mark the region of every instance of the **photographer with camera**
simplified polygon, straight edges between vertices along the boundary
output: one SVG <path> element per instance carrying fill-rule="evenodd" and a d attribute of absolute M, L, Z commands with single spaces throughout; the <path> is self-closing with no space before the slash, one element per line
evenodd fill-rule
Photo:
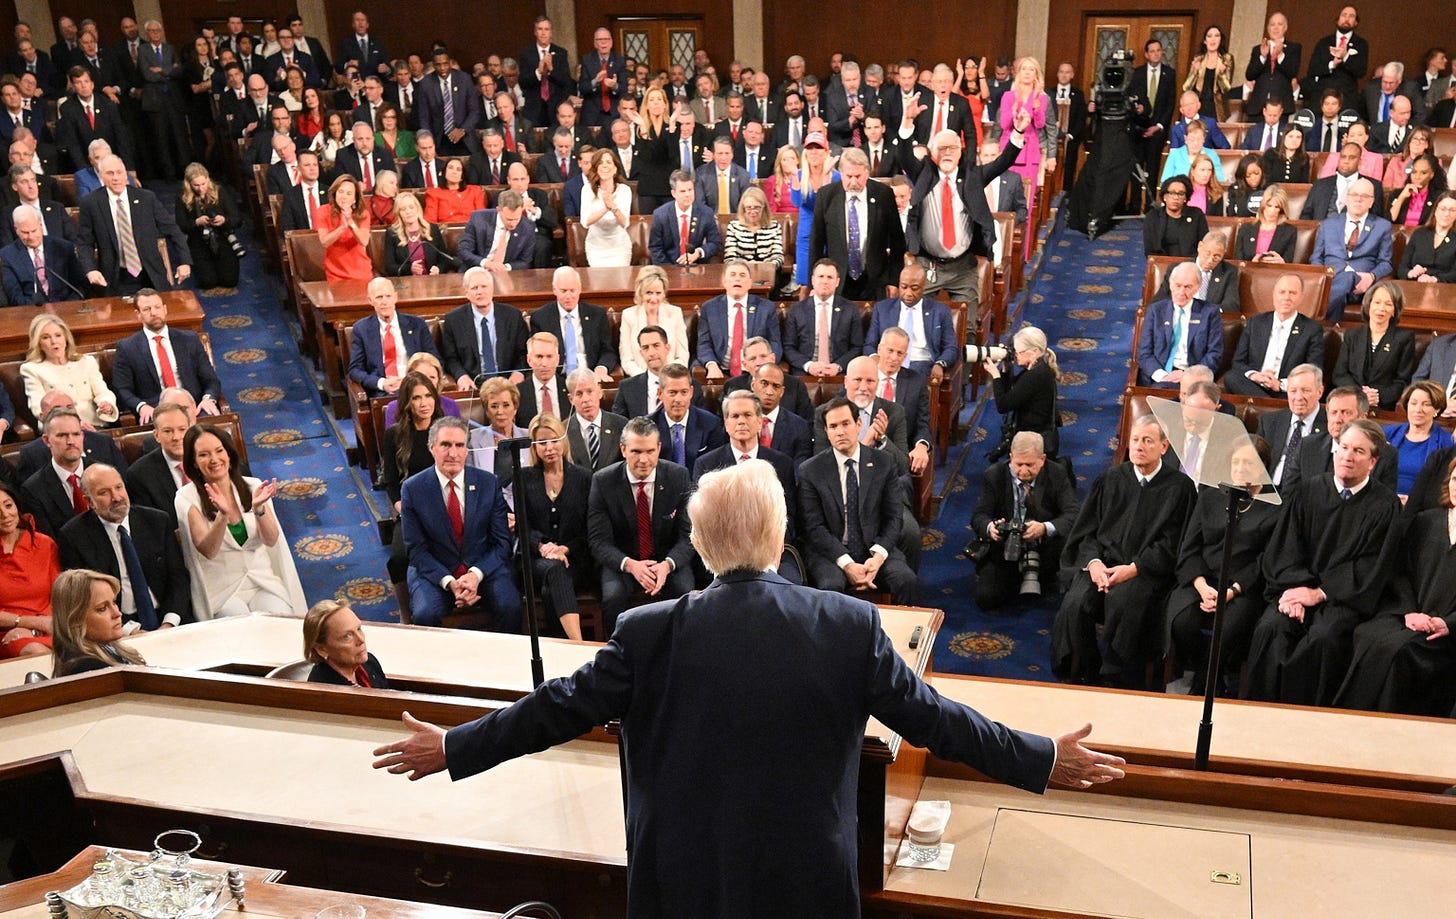
<path fill-rule="evenodd" d="M 993 397 L 997 411 L 1002 413 L 1002 441 L 987 459 L 994 462 L 1004 455 L 1015 435 L 1024 431 L 1036 432 L 1042 437 L 1046 454 L 1054 458 L 1058 455 L 1060 419 L 1057 406 L 1059 373 L 1055 352 L 1048 348 L 1046 334 L 1034 326 L 1025 326 L 1012 336 L 1012 349 L 993 347 L 982 348 L 968 347 L 968 359 L 980 358 L 983 367 L 992 380 Z M 1003 373 L 1001 365 L 1009 357 L 1021 371 L 1014 375 Z"/>
<path fill-rule="evenodd" d="M 1030 431 L 1019 432 L 1011 441 L 1009 462 L 992 464 L 984 472 L 982 489 L 971 523 L 977 538 L 966 550 L 977 566 L 976 602 L 984 610 L 995 610 L 1017 596 L 1036 598 L 1043 593 L 1043 582 L 1056 583 L 1065 533 L 1069 532 L 1081 508 L 1072 482 L 1060 464 L 1048 463 L 1041 435 Z"/>

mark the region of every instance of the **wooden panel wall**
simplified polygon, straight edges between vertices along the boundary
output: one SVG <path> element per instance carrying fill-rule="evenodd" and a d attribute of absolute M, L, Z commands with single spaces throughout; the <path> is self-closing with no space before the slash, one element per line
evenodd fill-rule
<path fill-rule="evenodd" d="M 782 78 L 785 59 L 796 52 L 805 56 L 809 72 L 826 76 L 831 53 L 853 51 L 863 67 L 876 61 L 887 67 L 901 58 L 914 58 L 924 67 L 957 57 L 986 56 L 989 62 L 999 54 L 1013 54 L 1017 5 L 1015 0 L 944 0 L 933 5 L 879 5 L 792 3 L 764 3 L 765 65 L 775 82 Z M 1058 15 L 1064 0 L 1055 0 L 1053 5 Z M 932 19 L 931 8 L 939 12 Z"/>
<path fill-rule="evenodd" d="M 576 44 L 572 49 L 577 56 L 592 49 L 591 38 L 597 28 L 608 25 L 611 16 L 636 15 L 652 15 L 673 16 L 689 13 L 702 16 L 704 46 L 715 66 L 722 72 L 726 72 L 727 65 L 733 58 L 733 36 L 734 24 L 732 0 L 702 0 L 680 6 L 660 0 L 646 3 L 627 0 L 576 0 Z"/>
<path fill-rule="evenodd" d="M 110 47 L 122 40 L 119 24 L 122 16 L 135 16 L 133 0 L 52 0 L 51 8 L 58 16 L 63 12 L 78 23 L 87 18 L 94 19 L 98 27 L 102 47 Z M 165 1 L 163 5 L 165 22 Z"/>
<path fill-rule="evenodd" d="M 1407 78 L 1413 78 L 1421 72 L 1425 53 L 1431 46 L 1443 46 L 1450 52 L 1456 52 L 1456 20 L 1450 0 L 1411 0 L 1392 7 L 1355 3 L 1362 16 L 1356 32 L 1369 41 L 1372 61 L 1368 62 L 1367 77 L 1377 67 L 1395 59 L 1405 63 Z M 1306 69 L 1311 46 L 1321 38 L 1332 34 L 1339 6 L 1327 0 L 1270 0 L 1269 12 L 1282 11 L 1290 21 L 1289 34 L 1305 47 Z"/>
<path fill-rule="evenodd" d="M 354 10 L 363 10 L 370 18 L 372 32 L 377 32 L 391 57 L 401 58 L 414 50 L 426 55 L 435 39 L 443 41 L 467 70 L 471 63 L 492 52 L 512 56 L 531 41 L 531 23 L 541 9 L 540 0 L 499 0 L 486 4 L 471 0 L 428 0 L 424 2 L 407 2 L 371 0 L 326 0 L 329 33 L 332 39 L 331 58 L 342 37 L 352 34 L 351 20 Z"/>
<path fill-rule="evenodd" d="M 163 21 L 170 41 L 179 47 L 190 46 L 190 38 L 196 34 L 202 24 L 211 21 L 222 23 L 232 14 L 242 15 L 245 20 L 273 19 L 280 22 L 294 11 L 297 5 L 295 0 L 249 0 L 246 5 L 221 4 L 212 0 L 159 0 Z M 226 29 L 220 27 L 217 34 L 224 34 Z M 69 4 L 72 0 L 63 0 Z"/>

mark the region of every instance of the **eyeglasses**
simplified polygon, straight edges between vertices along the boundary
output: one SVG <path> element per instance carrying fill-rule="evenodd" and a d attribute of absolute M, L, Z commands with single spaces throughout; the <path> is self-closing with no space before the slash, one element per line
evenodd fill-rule
<path fill-rule="evenodd" d="M 1164 197 L 1179 197 L 1184 198 L 1188 197 L 1188 192 L 1181 189 L 1170 189 L 1164 192 Z"/>

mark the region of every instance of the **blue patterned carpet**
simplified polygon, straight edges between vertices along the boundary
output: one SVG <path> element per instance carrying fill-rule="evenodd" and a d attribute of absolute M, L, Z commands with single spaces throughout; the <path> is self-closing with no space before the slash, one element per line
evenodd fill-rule
<path fill-rule="evenodd" d="M 385 572 L 387 550 L 381 546 L 361 481 L 344 458 L 347 443 L 320 401 L 312 367 L 299 356 L 297 326 L 284 320 L 280 281 L 266 273 L 260 258 L 250 249 L 236 296 L 201 296 L 219 375 L 248 437 L 249 459 L 255 476 L 279 479 L 278 515 L 294 553 L 306 597 L 310 603 L 330 597 L 348 600 L 361 618 L 385 621 L 398 616 Z"/>
<path fill-rule="evenodd" d="M 1108 466 L 1120 416 L 1120 396 L 1126 380 L 1132 323 L 1144 280 L 1140 222 L 1127 221 L 1093 242 L 1059 227 L 1052 229 L 1027 289 L 1012 310 L 1011 329 L 1029 323 L 1045 331 L 1063 372 L 1061 448 L 1076 467 L 1079 494 L 1084 496 L 1092 480 Z M 922 603 L 944 608 L 946 616 L 935 650 L 934 669 L 947 672 L 1022 679 L 1055 680 L 1048 667 L 1051 628 L 1057 597 L 1017 611 L 1010 607 L 994 613 L 983 612 L 973 601 L 974 566 L 962 551 L 971 534 L 970 523 L 986 466 L 985 453 L 1000 437 L 999 417 L 988 404 L 967 446 L 952 452 L 952 488 L 933 527 L 927 529 L 921 564 Z"/>

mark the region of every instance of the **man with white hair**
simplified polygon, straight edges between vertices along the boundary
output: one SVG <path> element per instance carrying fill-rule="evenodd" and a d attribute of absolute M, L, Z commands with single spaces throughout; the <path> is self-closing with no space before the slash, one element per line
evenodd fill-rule
<path fill-rule="evenodd" d="M 1397 95 L 1404 95 L 1410 100 L 1418 118 L 1424 116 L 1424 102 L 1416 88 L 1404 80 L 1405 66 L 1401 61 L 1391 61 L 1382 67 L 1377 78 L 1373 78 L 1366 82 L 1362 95 L 1363 109 L 1366 123 L 1373 124 L 1388 121 L 1392 104 Z"/>
<path fill-rule="evenodd" d="M 1201 274 L 1196 263 L 1184 262 L 1174 267 L 1169 277 L 1170 299 L 1158 300 L 1148 306 L 1136 345 L 1139 385 L 1175 387 L 1180 381 L 1184 370 L 1195 364 L 1203 364 L 1216 372 L 1221 362 L 1223 341 L 1220 313 L 1216 306 L 1196 298 Z"/>
<path fill-rule="evenodd" d="M 633 611 L 592 662 L 565 679 L 550 681 L 514 706 L 449 732 L 404 715 L 411 737 L 375 749 L 375 767 L 416 779 L 448 769 L 453 780 L 476 774 L 515 757 L 575 738 L 594 724 L 620 717 L 623 731 L 623 781 L 633 789 L 627 818 L 629 914 L 696 917 L 756 915 L 770 902 L 778 915 L 858 916 L 856 766 L 869 715 L 942 758 L 968 764 L 993 779 L 1038 793 L 1051 784 L 1081 789 L 1122 777 L 1123 760 L 1082 747 L 1091 725 L 1054 739 L 1012 731 L 932 692 L 906 667 L 870 603 L 790 585 L 772 570 L 782 554 L 787 509 L 769 464 L 752 461 L 705 475 L 683 513 L 694 520 L 692 543 L 715 578 L 710 586 L 677 602 L 660 602 Z M 702 831 L 715 827 L 714 852 L 704 852 Z M 817 857 L 798 864 L 793 854 L 808 846 Z M 735 790 L 732 794 L 704 795 L 704 788 Z"/>
<path fill-rule="evenodd" d="M 1377 281 L 1392 276 L 1393 231 L 1391 222 L 1372 210 L 1376 197 L 1375 187 L 1369 179 L 1362 177 L 1351 183 L 1346 195 L 1344 213 L 1332 215 L 1321 222 L 1310 264 L 1332 267 L 1336 273 L 1331 282 L 1326 318 L 1331 323 L 1343 319 L 1346 303 L 1361 296 Z"/>
<path fill-rule="evenodd" d="M 151 191 L 140 188 L 128 188 L 126 166 L 119 157 L 113 155 L 100 161 L 99 170 L 104 186 L 81 200 L 77 253 L 81 268 L 92 285 L 114 295 L 130 295 L 145 287 L 165 291 L 187 279 L 191 272 L 191 259 L 185 235 L 178 228 L 170 208 L 162 206 Z M 169 272 L 159 249 L 162 241 L 170 241 L 173 271 Z"/>
<path fill-rule="evenodd" d="M 581 300 L 582 284 L 579 272 L 571 266 L 560 266 L 552 274 L 552 289 L 555 299 L 532 311 L 530 319 L 533 331 L 553 333 L 559 343 L 565 372 L 569 374 L 582 367 L 594 371 L 599 383 L 611 380 L 611 372 L 620 365 L 607 311 L 603 308 Z"/>
<path fill-rule="evenodd" d="M 0 251 L 0 266 L 3 270 L 3 284 L 7 303 L 13 306 L 42 304 L 76 299 L 83 296 L 80 292 L 81 279 L 73 246 L 58 235 L 44 233 L 41 219 L 33 208 L 22 204 L 14 209 L 11 216 L 15 240 Z"/>
<path fill-rule="evenodd" d="M 843 64 L 840 73 L 841 86 L 828 89 L 824 92 L 823 113 L 831 144 L 843 147 L 861 147 L 865 142 L 863 126 L 866 113 L 866 97 L 861 85 L 861 72 L 858 64 L 852 61 Z"/>

